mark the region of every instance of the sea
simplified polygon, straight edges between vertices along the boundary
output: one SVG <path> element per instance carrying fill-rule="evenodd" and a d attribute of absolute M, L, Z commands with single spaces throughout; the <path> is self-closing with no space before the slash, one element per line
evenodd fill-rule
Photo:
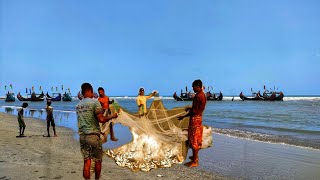
<path fill-rule="evenodd" d="M 232 102 L 232 96 L 228 96 L 221 101 L 208 101 L 205 110 L 203 120 L 203 124 L 213 127 L 214 134 L 221 134 L 238 138 L 247 139 L 272 143 L 277 143 L 320 150 L 320 96 L 299 96 L 285 97 L 283 101 L 276 101 L 272 102 L 266 101 L 243 101 L 236 96 Z M 75 108 L 79 101 L 75 96 L 71 102 L 52 102 L 54 112 L 55 124 L 73 129 L 76 133 L 78 129 Z M 28 102 L 29 105 L 25 112 L 25 116 L 45 120 L 46 116 L 45 107 L 47 102 Z M 118 124 L 115 127 L 116 136 L 125 138 L 121 138 L 116 142 L 106 143 L 110 148 L 119 146 L 131 141 L 131 135 L 128 127 L 124 127 Z M 119 103 L 123 107 L 131 112 L 136 112 L 137 109 L 135 97 L 125 96 L 119 96 L 117 97 L 109 97 Z M 17 115 L 17 109 L 24 103 L 20 101 L 10 102 L 6 102 L 0 98 L 0 112 Z M 190 105 L 192 102 L 177 102 L 171 97 L 160 97 L 164 105 L 168 109 Z M 153 99 L 147 101 L 149 107 Z"/>

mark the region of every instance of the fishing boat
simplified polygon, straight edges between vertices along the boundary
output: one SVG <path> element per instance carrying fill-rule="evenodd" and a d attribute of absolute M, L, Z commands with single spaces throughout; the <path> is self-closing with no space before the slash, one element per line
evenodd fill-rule
<path fill-rule="evenodd" d="M 5 100 L 7 102 L 14 102 L 15 100 L 14 93 L 10 93 L 8 90 L 8 94 L 7 92 Z"/>
<path fill-rule="evenodd" d="M 268 101 L 274 101 L 276 97 L 276 92 L 271 92 L 265 91 L 263 94 L 263 100 Z"/>
<path fill-rule="evenodd" d="M 210 91 L 206 93 L 206 97 L 208 101 L 216 100 L 221 101 L 223 99 L 223 95 L 222 92 L 218 93 L 211 93 Z"/>
<path fill-rule="evenodd" d="M 279 91 L 281 92 L 276 92 L 276 96 L 277 95 L 275 98 L 276 101 L 283 101 L 284 96 L 283 92 Z"/>
<path fill-rule="evenodd" d="M 46 95 L 46 99 L 48 100 L 55 101 L 61 101 L 62 98 L 61 93 L 53 93 L 51 97 L 48 93 L 47 91 Z"/>
<path fill-rule="evenodd" d="M 71 93 L 66 93 L 66 91 L 63 95 L 62 100 L 65 101 L 72 101 L 72 98 Z"/>
<path fill-rule="evenodd" d="M 252 93 L 253 97 L 248 97 L 244 95 L 243 96 L 243 92 L 240 93 L 240 97 L 243 101 L 246 100 L 263 100 L 263 98 L 260 93 L 260 91 L 257 92 L 259 93 Z"/>
<path fill-rule="evenodd" d="M 187 93 L 181 93 L 179 97 L 176 93 L 176 91 L 173 95 L 173 98 L 177 101 L 192 101 L 193 99 L 194 93 L 189 93 L 191 92 Z"/>
<path fill-rule="evenodd" d="M 17 95 L 17 98 L 21 101 L 44 101 L 44 96 L 45 96 L 43 92 L 41 94 L 37 94 L 34 92 L 32 93 L 30 97 L 28 97 L 28 95 L 30 95 L 31 94 L 27 94 L 27 97 L 28 98 L 24 98 L 20 93 L 20 91 Z M 38 95 L 40 96 L 37 96 Z"/>
<path fill-rule="evenodd" d="M 176 92 L 173 94 L 173 98 L 177 101 L 192 101 L 194 96 L 195 96 L 195 93 L 187 92 L 189 93 L 182 93 L 182 91 L 179 97 Z M 208 101 L 220 101 L 223 99 L 223 95 L 222 92 L 218 93 L 211 93 L 210 91 L 206 93 L 205 94 Z"/>

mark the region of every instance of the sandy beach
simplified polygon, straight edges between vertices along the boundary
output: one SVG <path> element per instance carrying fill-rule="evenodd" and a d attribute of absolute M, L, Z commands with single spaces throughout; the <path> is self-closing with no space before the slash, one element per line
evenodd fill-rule
<path fill-rule="evenodd" d="M 16 116 L 0 113 L 0 179 L 82 179 L 82 174 L 83 160 L 80 151 L 80 146 L 78 141 L 74 137 L 75 132 L 70 129 L 62 127 L 57 127 L 57 133 L 59 137 L 54 137 L 48 138 L 43 136 L 46 132 L 46 126 L 45 121 L 37 119 L 25 118 L 27 127 L 25 133 L 27 137 L 21 138 L 15 138 L 18 134 L 18 124 Z M 175 165 L 170 168 L 161 168 L 153 170 L 149 172 L 133 172 L 126 168 L 122 168 L 116 165 L 113 159 L 104 155 L 101 179 L 228 179 L 209 172 L 204 171 L 199 168 L 189 169 L 183 165 Z M 94 180 L 94 175 L 90 177 Z M 163 177 L 158 177 L 159 174 Z"/>
<path fill-rule="evenodd" d="M 225 135 L 213 134 L 213 147 L 206 149 L 200 150 L 200 166 L 196 168 L 188 168 L 183 165 L 177 164 L 170 168 L 161 168 L 153 170 L 149 172 L 133 172 L 127 168 L 122 168 L 116 165 L 113 159 L 106 156 L 103 159 L 103 166 L 101 179 L 210 179 L 319 179 L 320 175 L 320 151 L 312 149 L 293 146 L 285 144 L 275 144 L 231 137 Z M 71 129 L 63 127 L 57 127 L 58 137 L 47 138 L 42 136 L 46 133 L 46 125 L 44 120 L 28 118 L 25 120 L 27 127 L 25 134 L 28 137 L 22 138 L 15 138 L 18 133 L 18 125 L 16 116 L 0 113 L 0 179 L 82 179 L 82 156 L 80 152 L 79 142 L 74 138 L 76 132 Z M 124 138 L 125 135 L 121 136 L 120 131 L 117 138 Z"/>

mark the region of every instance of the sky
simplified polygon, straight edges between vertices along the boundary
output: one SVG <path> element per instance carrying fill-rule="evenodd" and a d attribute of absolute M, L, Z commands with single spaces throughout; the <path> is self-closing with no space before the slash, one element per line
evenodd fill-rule
<path fill-rule="evenodd" d="M 69 88 L 74 95 L 79 91 L 82 83 L 87 82 L 91 83 L 95 90 L 100 86 L 104 87 L 107 95 L 113 96 L 122 95 L 137 95 L 139 87 L 144 87 L 147 93 L 157 89 L 161 95 L 170 95 L 186 86 L 190 89 L 194 79 L 201 79 L 206 87 L 211 86 L 215 92 L 221 91 L 226 95 L 237 95 L 242 91 L 250 95 L 252 87 L 254 91 L 263 90 L 264 84 L 269 88 L 278 88 L 288 95 L 320 95 L 320 20 L 320 1 L 316 0 L 227 0 L 166 0 L 156 1 L 144 0 L 110 1 L 98 0 L 94 1 L 80 0 L 0 0 L 0 96 L 5 94 L 4 86 L 12 84 L 14 93 L 21 91 L 25 95 L 25 89 L 34 86 L 37 92 L 40 85 L 44 91 L 51 91 L 51 87 Z"/>

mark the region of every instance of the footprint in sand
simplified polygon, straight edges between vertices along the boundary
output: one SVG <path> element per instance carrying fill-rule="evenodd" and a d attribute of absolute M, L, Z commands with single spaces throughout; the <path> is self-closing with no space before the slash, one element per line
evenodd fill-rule
<path fill-rule="evenodd" d="M 71 173 L 76 173 L 76 171 L 71 171 Z"/>
<path fill-rule="evenodd" d="M 53 178 L 54 179 L 61 179 L 63 176 L 60 175 Z"/>
<path fill-rule="evenodd" d="M 41 176 L 38 178 L 48 178 L 45 176 Z"/>

